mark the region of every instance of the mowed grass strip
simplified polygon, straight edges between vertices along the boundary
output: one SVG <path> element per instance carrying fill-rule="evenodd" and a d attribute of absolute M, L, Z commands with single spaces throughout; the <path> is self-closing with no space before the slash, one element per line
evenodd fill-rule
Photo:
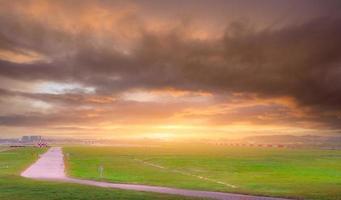
<path fill-rule="evenodd" d="M 76 200 L 115 200 L 119 199 L 130 200 L 147 200 L 151 199 L 160 200 L 176 200 L 181 199 L 185 200 L 194 199 L 184 197 L 151 193 L 122 190 L 109 189 L 86 186 L 74 184 L 41 181 L 26 179 L 19 176 L 22 171 L 37 159 L 38 159 L 39 155 L 45 151 L 44 149 L 32 148 L 20 148 L 2 152 L 0 152 L 0 200 Z"/>
<path fill-rule="evenodd" d="M 14 148 L 10 149 L 8 148 L 4 151 L 0 152 L 0 176 L 9 175 L 15 176 L 19 176 L 21 172 L 25 169 L 36 160 L 38 159 L 40 154 L 45 152 L 46 150 L 47 149 L 31 148 Z"/>
<path fill-rule="evenodd" d="M 131 183 L 167 186 L 181 188 L 197 189 L 217 191 L 234 192 L 250 194 L 287 197 L 311 199 L 341 199 L 341 151 L 308 149 L 302 150 L 267 148 L 259 148 L 212 146 L 179 145 L 166 145 L 162 147 L 70 147 L 64 148 L 68 162 L 68 173 L 72 176 L 86 179 L 103 180 L 112 182 Z M 105 169 L 100 178 L 100 165 Z M 236 188 L 230 187 L 221 183 L 235 185 Z"/>

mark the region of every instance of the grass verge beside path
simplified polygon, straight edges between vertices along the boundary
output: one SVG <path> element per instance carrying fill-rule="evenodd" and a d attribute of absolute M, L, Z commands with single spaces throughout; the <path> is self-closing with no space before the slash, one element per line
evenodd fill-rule
<path fill-rule="evenodd" d="M 312 199 L 334 200 L 341 199 L 341 151 L 308 149 L 295 150 L 291 149 L 259 148 L 212 146 L 200 146 L 188 145 L 184 146 L 170 145 L 161 147 L 70 147 L 64 148 L 68 163 L 68 173 L 73 177 L 123 183 L 133 183 L 191 189 L 231 192 L 260 195 Z M 104 167 L 103 177 L 100 177 L 99 169 L 100 165 Z M 228 186 L 234 184 L 235 188 Z"/>
<path fill-rule="evenodd" d="M 119 199 L 130 200 L 147 200 L 151 199 L 160 200 L 176 200 L 180 199 L 185 200 L 195 199 L 176 196 L 151 193 L 122 190 L 109 189 L 86 186 L 74 184 L 41 181 L 26 179 L 19 176 L 21 171 L 33 163 L 44 150 L 36 148 L 20 148 L 4 152 L 0 152 L 0 196 L 0 200 L 115 200 Z M 5 168 L 1 168 L 2 165 Z"/>

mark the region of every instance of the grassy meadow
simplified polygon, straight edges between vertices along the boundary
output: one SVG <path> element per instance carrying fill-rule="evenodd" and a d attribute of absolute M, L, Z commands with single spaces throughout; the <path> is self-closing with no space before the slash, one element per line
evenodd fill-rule
<path fill-rule="evenodd" d="M 19 176 L 20 172 L 22 171 L 37 159 L 39 155 L 45 151 L 44 149 L 32 148 L 24 148 L 20 149 L 15 149 L 0 152 L 0 200 L 76 200 L 115 200 L 119 199 L 132 200 L 167 199 L 165 200 L 192 199 L 183 197 L 151 193 L 109 189 L 78 185 L 76 184 L 70 184 L 54 182 L 48 182 L 26 179 Z"/>
<path fill-rule="evenodd" d="M 239 147 L 180 145 L 166 145 L 161 147 L 65 147 L 64 151 L 67 161 L 69 175 L 75 177 L 86 179 L 105 180 L 104 181 L 168 186 L 180 188 L 199 189 L 242 193 L 296 198 L 301 199 L 341 199 L 341 151 L 332 150 L 296 149 L 286 149 L 247 147 Z M 104 167 L 102 178 L 99 171 L 100 165 Z"/>

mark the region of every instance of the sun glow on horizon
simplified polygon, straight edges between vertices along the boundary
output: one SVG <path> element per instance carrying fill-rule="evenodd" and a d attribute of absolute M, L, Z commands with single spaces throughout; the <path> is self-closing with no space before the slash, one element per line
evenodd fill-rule
<path fill-rule="evenodd" d="M 34 1 L 4 1 L 0 3 L 0 115 L 1 138 L 29 133 L 51 136 L 102 138 L 151 138 L 167 140 L 180 140 L 184 138 L 241 138 L 249 135 L 288 134 L 296 135 L 307 134 L 327 134 L 338 135 L 341 131 L 341 87 L 340 56 L 337 52 L 341 43 L 341 18 L 335 2 L 272 2 L 262 3 L 219 1 L 194 3 L 189 1 L 175 3 L 171 1 L 83 1 L 75 6 L 65 1 L 39 0 Z M 288 9 L 292 14 L 283 16 Z M 293 10 L 292 4 L 299 8 Z"/>

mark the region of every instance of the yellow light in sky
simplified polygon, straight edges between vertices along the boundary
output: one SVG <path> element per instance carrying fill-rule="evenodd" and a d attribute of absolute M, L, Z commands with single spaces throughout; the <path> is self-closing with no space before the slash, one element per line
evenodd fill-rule
<path fill-rule="evenodd" d="M 0 59 L 5 60 L 16 63 L 30 63 L 41 60 L 46 60 L 46 58 L 44 56 L 32 51 L 26 51 L 23 53 L 14 52 L 6 50 L 1 50 L 0 48 Z"/>

